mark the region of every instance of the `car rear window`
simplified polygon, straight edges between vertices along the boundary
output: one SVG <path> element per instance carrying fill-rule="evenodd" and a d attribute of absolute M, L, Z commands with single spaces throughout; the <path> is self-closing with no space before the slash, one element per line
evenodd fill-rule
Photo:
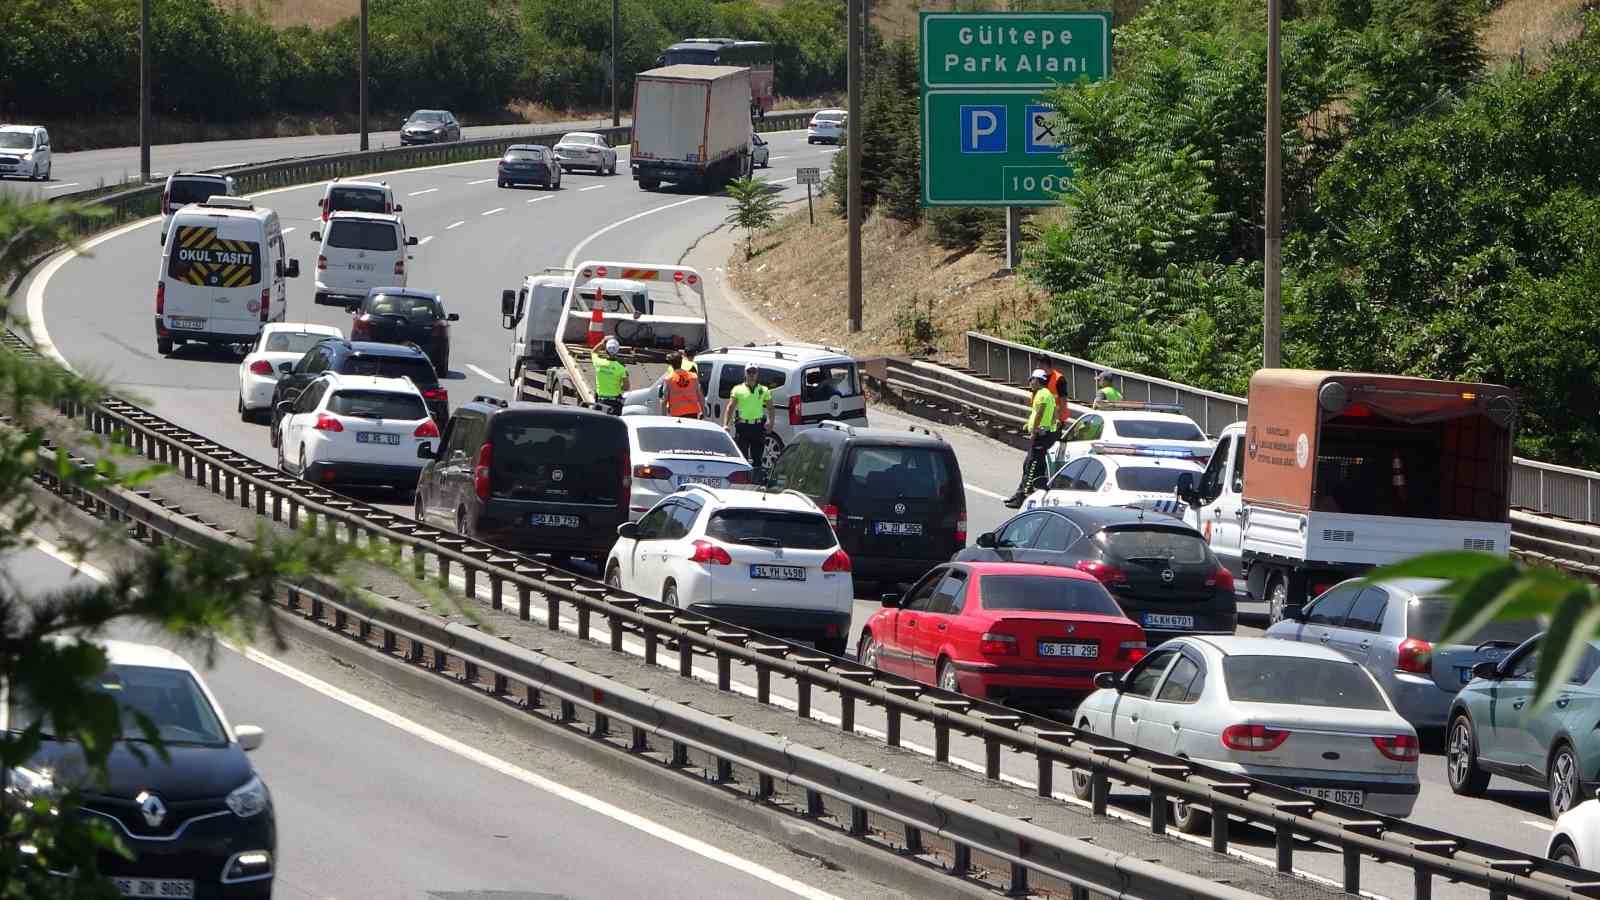
<path fill-rule="evenodd" d="M 328 401 L 328 410 L 336 414 L 358 418 L 376 419 L 419 420 L 429 417 L 424 404 L 419 396 L 389 391 L 353 390 L 342 390 L 335 393 Z"/>
<path fill-rule="evenodd" d="M 439 317 L 441 310 L 438 302 L 432 298 L 408 295 L 378 294 L 369 296 L 364 302 L 364 311 L 376 315 L 397 316 L 413 320 L 430 321 Z"/>
<path fill-rule="evenodd" d="M 260 245 L 256 242 L 226 238 L 219 234 L 219 228 L 211 225 L 181 225 L 176 228 L 169 256 L 168 275 L 173 279 L 184 284 L 216 288 L 238 288 L 258 284 L 261 279 L 261 262 Z"/>
<path fill-rule="evenodd" d="M 507 151 L 505 158 L 508 161 L 543 161 L 544 157 L 539 151 L 529 150 L 514 150 Z"/>
<path fill-rule="evenodd" d="M 707 525 L 706 532 L 709 537 L 730 543 L 749 543 L 797 549 L 816 550 L 828 549 L 836 545 L 835 536 L 826 519 L 821 514 L 755 509 L 729 509 L 713 513 Z"/>
<path fill-rule="evenodd" d="M 1040 575 L 982 575 L 979 580 L 982 608 L 993 610 L 1064 612 L 1121 616 L 1123 612 L 1100 583 L 1086 579 Z"/>
<path fill-rule="evenodd" d="M 279 331 L 268 335 L 264 351 L 269 352 L 281 352 L 304 353 L 322 341 L 335 336 L 324 333 L 294 332 Z"/>
<path fill-rule="evenodd" d="M 1387 710 L 1387 704 L 1373 681 L 1357 664 L 1350 662 L 1291 656 L 1256 655 L 1233 655 L 1225 658 L 1223 665 L 1224 680 L 1228 694 L 1234 701 L 1371 710 Z"/>
<path fill-rule="evenodd" d="M 331 222 L 327 242 L 329 246 L 344 249 L 353 249 L 375 251 L 393 251 L 398 249 L 398 228 L 389 222 L 380 222 L 349 220 Z"/>
<path fill-rule="evenodd" d="M 224 196 L 228 194 L 226 182 L 220 179 L 185 178 L 172 180 L 168 192 L 168 203 L 172 208 L 191 203 L 202 203 L 214 196 Z"/>
<path fill-rule="evenodd" d="M 1114 424 L 1117 436 L 1123 438 L 1158 440 L 1202 441 L 1206 438 L 1196 425 L 1188 422 L 1167 420 L 1145 419 L 1116 419 Z"/>
<path fill-rule="evenodd" d="M 365 188 L 340 188 L 336 187 L 331 189 L 329 196 L 329 211 L 349 211 L 373 213 L 388 213 L 386 193 L 377 189 Z"/>
<path fill-rule="evenodd" d="M 408 378 L 421 390 L 428 390 L 438 386 L 437 375 L 431 363 L 426 358 L 376 355 L 351 355 L 340 373 L 345 374 Z"/>
<path fill-rule="evenodd" d="M 617 420 L 572 416 L 501 416 L 494 422 L 491 476 L 492 491 L 499 496 L 521 499 L 590 504 L 617 504 L 622 488 L 622 473 L 627 462 L 628 444 L 623 426 Z"/>
<path fill-rule="evenodd" d="M 847 468 L 848 488 L 853 498 L 870 499 L 937 499 L 951 495 L 956 487 L 950 452 L 926 447 L 858 447 L 852 450 Z"/>
<path fill-rule="evenodd" d="M 1179 476 L 1186 470 L 1174 468 L 1148 467 L 1123 467 L 1116 470 L 1116 482 L 1119 489 L 1131 491 L 1144 492 L 1174 493 Z"/>
<path fill-rule="evenodd" d="M 826 401 L 835 397 L 844 398 L 857 396 L 861 394 L 857 377 L 857 370 L 854 363 L 829 363 L 806 368 L 802 375 L 802 402 Z"/>
<path fill-rule="evenodd" d="M 1206 561 L 1209 553 L 1208 545 L 1199 536 L 1178 531 L 1133 526 L 1103 530 L 1098 538 L 1115 557 L 1125 560 L 1155 559 L 1183 563 L 1198 564 Z"/>
<path fill-rule="evenodd" d="M 1411 600 L 1407 607 L 1407 636 L 1438 644 L 1444 637 L 1444 628 L 1456 601 L 1446 597 L 1422 597 Z M 1457 643 L 1475 646 L 1490 641 L 1519 644 L 1542 631 L 1541 623 L 1532 620 L 1518 621 L 1492 621 Z"/>
<path fill-rule="evenodd" d="M 678 452 L 743 458 L 733 440 L 722 430 L 675 427 L 650 427 L 638 429 L 638 440 L 641 451 L 656 453 Z"/>
<path fill-rule="evenodd" d="M 819 113 L 814 117 L 816 121 L 823 122 L 840 122 L 844 120 L 844 115 L 840 113 L 828 113 Z"/>

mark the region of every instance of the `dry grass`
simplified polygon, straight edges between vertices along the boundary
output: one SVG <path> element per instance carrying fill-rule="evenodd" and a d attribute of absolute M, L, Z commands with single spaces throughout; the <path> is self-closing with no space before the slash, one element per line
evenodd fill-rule
<path fill-rule="evenodd" d="M 827 199 L 818 199 L 817 225 L 809 225 L 803 205 L 756 241 L 757 256 L 746 262 L 742 242 L 729 264 L 729 276 L 751 306 L 791 337 L 845 347 L 858 356 L 908 353 L 899 319 L 914 307 L 931 314 L 938 358 L 965 359 L 964 333 L 981 322 L 1009 321 L 1039 299 L 1019 276 L 995 276 L 1003 261 L 982 251 L 956 256 L 931 244 L 922 228 L 912 229 L 875 215 L 864 225 L 863 331 L 852 335 L 847 328 L 846 282 L 842 271 L 847 254 L 845 223 L 823 209 Z"/>
<path fill-rule="evenodd" d="M 304 25 L 314 28 L 324 28 L 359 14 L 359 0 L 216 0 L 219 6 L 236 11 L 252 12 L 280 28 L 297 25 Z"/>
<path fill-rule="evenodd" d="M 1493 62 L 1520 61 L 1535 67 L 1547 57 L 1551 49 L 1576 37 L 1582 26 L 1582 11 L 1587 6 L 1594 7 L 1593 0 L 1508 0 L 1488 16 L 1480 36 L 1480 44 Z"/>

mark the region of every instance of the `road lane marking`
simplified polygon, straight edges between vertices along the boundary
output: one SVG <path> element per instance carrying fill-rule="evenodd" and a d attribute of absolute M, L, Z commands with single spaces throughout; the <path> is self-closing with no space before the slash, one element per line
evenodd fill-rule
<path fill-rule="evenodd" d="M 495 208 L 481 213 L 482 216 L 488 216 L 503 212 L 506 208 L 501 207 L 499 208 Z"/>
<path fill-rule="evenodd" d="M 502 380 L 496 377 L 483 369 L 471 364 L 465 364 L 465 368 L 486 379 L 496 384 L 505 384 Z"/>
<path fill-rule="evenodd" d="M 418 242 L 418 247 L 425 245 L 432 240 L 433 240 L 434 236 L 433 235 L 429 235 L 420 238 Z"/>
<path fill-rule="evenodd" d="M 969 490 L 983 496 L 998 500 L 1003 500 L 1007 498 L 1003 495 L 977 486 L 970 483 L 963 482 L 964 486 Z"/>
<path fill-rule="evenodd" d="M 29 330 L 36 350 L 54 360 L 70 371 L 76 371 L 54 345 L 45 324 L 44 307 L 45 292 L 53 276 L 66 264 L 102 244 L 127 234 L 153 222 L 160 221 L 158 216 L 125 225 L 88 240 L 77 247 L 65 250 L 47 262 L 29 286 L 26 299 L 26 306 Z"/>
<path fill-rule="evenodd" d="M 297 230 L 296 227 L 291 226 L 291 227 L 282 228 L 281 232 L 283 235 L 287 235 Z"/>
<path fill-rule="evenodd" d="M 579 242 L 568 255 L 564 264 L 564 268 L 572 268 L 580 252 L 596 239 L 613 230 L 640 219 L 668 210 L 708 199 L 708 196 L 694 196 L 635 214 L 603 227 L 592 233 Z"/>
<path fill-rule="evenodd" d="M 515 765 L 401 715 L 325 681 L 250 646 L 241 647 L 222 640 L 222 646 L 271 671 L 340 704 L 367 715 L 431 745 L 578 807 L 809 900 L 841 900 L 833 895 L 648 818 Z M 35 547 L 64 565 L 103 584 L 111 583 L 109 575 L 91 564 L 74 558 L 53 543 L 34 537 Z"/>
<path fill-rule="evenodd" d="M 540 202 L 551 198 L 548 196 L 541 196 L 528 199 L 526 202 L 529 204 Z"/>
<path fill-rule="evenodd" d="M 445 230 L 451 230 L 456 228 L 466 223 L 463 221 L 457 221 L 448 226 L 447 226 Z"/>
<path fill-rule="evenodd" d="M 61 190 L 66 188 L 78 186 L 80 183 L 74 182 L 53 184 L 46 187 L 47 191 Z"/>
<path fill-rule="evenodd" d="M 595 185 L 593 186 L 581 188 L 579 192 L 586 192 L 595 190 L 604 189 L 607 185 Z"/>
<path fill-rule="evenodd" d="M 467 182 L 468 185 L 476 185 L 486 183 L 497 179 L 491 178 L 485 178 L 483 179 L 475 180 Z"/>
<path fill-rule="evenodd" d="M 791 157 L 785 155 L 780 156 L 773 156 L 769 157 L 768 162 L 782 160 L 786 159 Z"/>
<path fill-rule="evenodd" d="M 1534 820 L 1521 820 L 1521 823 L 1548 832 L 1554 832 L 1554 826 L 1547 822 L 1543 822 Z"/>
<path fill-rule="evenodd" d="M 439 190 L 437 187 L 410 192 L 407 196 L 413 197 L 435 192 Z"/>

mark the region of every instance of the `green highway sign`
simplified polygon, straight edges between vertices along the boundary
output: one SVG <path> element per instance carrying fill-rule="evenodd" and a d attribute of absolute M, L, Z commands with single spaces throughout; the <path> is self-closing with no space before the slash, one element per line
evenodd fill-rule
<path fill-rule="evenodd" d="M 1041 99 L 1052 87 L 1084 78 L 1098 81 L 1110 75 L 1111 13 L 923 13 L 921 17 L 922 88 L 921 107 L 923 205 L 930 206 L 1052 206 L 1072 175 L 1050 107 Z"/>

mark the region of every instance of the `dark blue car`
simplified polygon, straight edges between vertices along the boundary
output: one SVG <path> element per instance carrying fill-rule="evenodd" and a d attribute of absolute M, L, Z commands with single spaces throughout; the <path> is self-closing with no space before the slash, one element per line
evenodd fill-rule
<path fill-rule="evenodd" d="M 498 162 L 498 186 L 503 188 L 520 184 L 538 184 L 547 189 L 560 189 L 561 169 L 550 149 L 539 145 L 512 145 Z"/>

